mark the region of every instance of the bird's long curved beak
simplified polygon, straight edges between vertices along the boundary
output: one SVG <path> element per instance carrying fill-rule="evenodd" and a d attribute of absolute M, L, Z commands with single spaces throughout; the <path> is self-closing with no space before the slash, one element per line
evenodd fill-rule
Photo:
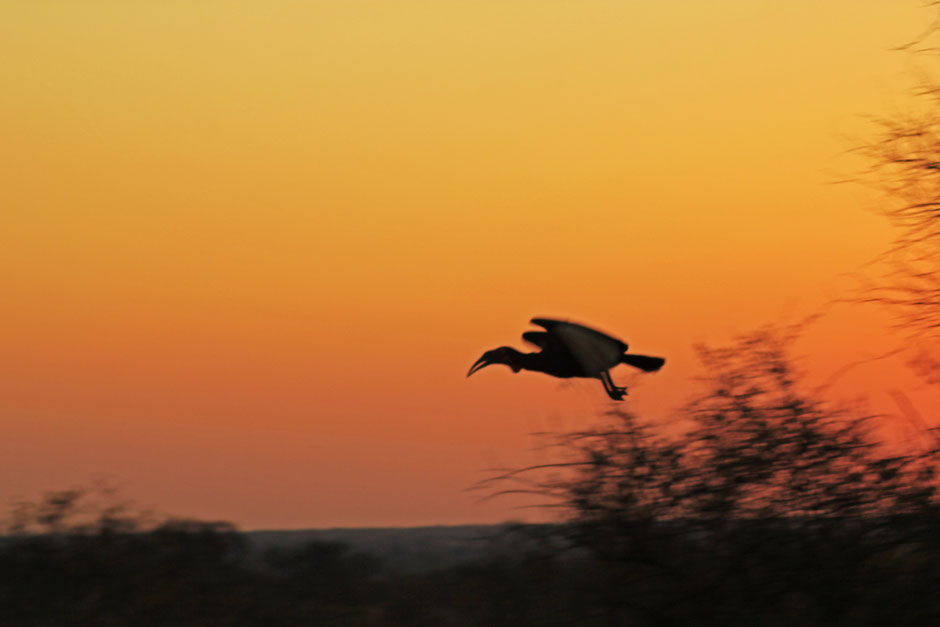
<path fill-rule="evenodd" d="M 467 377 L 468 377 L 477 371 L 487 366 L 491 365 L 496 362 L 489 361 L 485 355 L 479 358 L 472 366 L 468 372 Z"/>

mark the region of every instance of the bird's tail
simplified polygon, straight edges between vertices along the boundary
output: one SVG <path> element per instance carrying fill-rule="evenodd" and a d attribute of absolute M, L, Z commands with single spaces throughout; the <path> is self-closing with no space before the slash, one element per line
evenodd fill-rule
<path fill-rule="evenodd" d="M 622 363 L 632 366 L 647 372 L 652 372 L 657 371 L 665 364 L 665 359 L 658 357 L 634 354 L 629 354 L 625 353 L 622 358 Z"/>

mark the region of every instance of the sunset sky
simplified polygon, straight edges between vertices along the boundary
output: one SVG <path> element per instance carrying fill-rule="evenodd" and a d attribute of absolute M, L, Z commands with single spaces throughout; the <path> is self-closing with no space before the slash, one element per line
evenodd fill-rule
<path fill-rule="evenodd" d="M 569 383 L 495 367 L 466 379 L 467 368 L 487 349 L 520 343 L 529 318 L 544 314 L 586 322 L 624 338 L 636 352 L 666 356 L 667 366 L 655 376 L 614 370 L 615 381 L 632 384 L 628 407 L 665 422 L 691 390 L 695 342 L 723 343 L 764 323 L 796 321 L 846 293 L 852 273 L 886 249 L 896 232 L 873 211 L 878 195 L 859 185 L 833 184 L 860 166 L 844 153 L 872 133 L 864 116 L 905 109 L 914 66 L 909 56 L 889 50 L 921 32 L 931 16 L 915 0 L 673 0 L 352 0 L 50 1 L 0 2 L 0 423 L 0 504 L 108 476 L 132 499 L 163 512 L 232 521 L 245 528 L 489 523 L 528 515 L 508 500 L 484 502 L 466 491 L 491 465 L 520 465 L 538 458 L 530 432 L 589 425 L 610 404 L 597 381 Z M 879 313 L 840 304 L 798 346 L 802 363 L 817 379 L 892 347 Z M 915 386 L 903 366 L 880 363 L 841 379 L 838 394 L 883 403 L 888 388 Z"/>

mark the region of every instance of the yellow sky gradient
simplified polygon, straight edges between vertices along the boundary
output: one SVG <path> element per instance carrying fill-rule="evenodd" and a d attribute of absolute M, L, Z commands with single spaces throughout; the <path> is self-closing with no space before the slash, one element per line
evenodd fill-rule
<path fill-rule="evenodd" d="M 0 502 L 110 474 L 138 501 L 172 513 L 227 519 L 246 527 L 422 524 L 491 521 L 523 515 L 504 502 L 479 503 L 464 491 L 488 465 L 531 461 L 529 432 L 546 426 L 585 425 L 607 404 L 596 381 L 566 386 L 541 376 L 493 368 L 466 381 L 467 367 L 487 348 L 515 344 L 532 315 L 568 316 L 620 335 L 638 351 L 668 357 L 663 373 L 641 378 L 617 370 L 615 378 L 637 384 L 630 406 L 664 415 L 688 393 L 695 341 L 721 342 L 764 323 L 809 314 L 844 287 L 842 276 L 883 251 L 894 234 L 884 221 L 866 210 L 874 197 L 860 187 L 830 184 L 853 166 L 841 154 L 869 129 L 861 116 L 903 106 L 909 58 L 887 50 L 917 34 L 929 17 L 918 3 L 875 0 L 792 1 L 273 1 L 135 2 L 0 2 L 0 368 Z M 872 316 L 853 311 L 822 326 L 807 358 L 823 374 L 871 352 Z"/>

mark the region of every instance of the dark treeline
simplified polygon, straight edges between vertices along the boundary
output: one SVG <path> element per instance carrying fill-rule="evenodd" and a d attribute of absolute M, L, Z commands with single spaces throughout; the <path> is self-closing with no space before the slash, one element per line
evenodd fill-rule
<path fill-rule="evenodd" d="M 266 552 L 252 552 L 245 536 L 220 523 L 174 522 L 147 532 L 86 534 L 21 538 L 6 542 L 0 551 L 0 624 L 14 625 L 466 625 L 933 625 L 939 617 L 940 533 L 934 521 L 884 520 L 863 524 L 792 528 L 777 521 L 748 521 L 718 537 L 699 536 L 676 525 L 625 524 L 616 532 L 635 544 L 628 559 L 621 553 L 604 558 L 586 553 L 549 551 L 545 548 L 487 554 L 453 567 L 411 574 L 387 568 L 376 558 L 339 543 L 313 543 Z M 554 532 L 561 528 L 540 527 L 528 532 Z"/>
<path fill-rule="evenodd" d="M 536 494 L 559 515 L 557 524 L 513 528 L 458 562 L 447 558 L 415 570 L 340 542 L 318 541 L 264 546 L 225 523 L 156 519 L 90 490 L 65 490 L 15 509 L 0 544 L 0 624 L 7 625 L 464 625 L 934 625 L 940 621 L 940 524 L 936 484 L 936 444 L 927 430 L 922 441 L 879 446 L 874 436 L 877 417 L 827 404 L 801 385 L 779 335 L 767 332 L 749 336 L 726 350 L 704 350 L 701 394 L 684 410 L 685 428 L 667 430 L 622 411 L 611 415 L 594 429 L 552 436 L 559 455 L 546 465 L 503 471 L 482 486 L 487 495 L 522 490 Z"/>
<path fill-rule="evenodd" d="M 481 543 L 476 557 L 454 566 L 413 572 L 408 563 L 389 563 L 340 542 L 312 541 L 280 546 L 264 546 L 226 523 L 175 519 L 155 522 L 122 506 L 104 508 L 93 502 L 94 490 L 75 489 L 49 493 L 41 502 L 19 507 L 7 535 L 0 539 L 0 625 L 448 625 L 549 624 L 565 604 L 574 612 L 578 603 L 559 604 L 543 595 L 551 588 L 572 595 L 582 576 L 563 582 L 557 578 L 561 571 L 549 555 L 538 552 L 528 534 L 518 537 L 530 548 L 496 549 L 492 542 Z"/>

